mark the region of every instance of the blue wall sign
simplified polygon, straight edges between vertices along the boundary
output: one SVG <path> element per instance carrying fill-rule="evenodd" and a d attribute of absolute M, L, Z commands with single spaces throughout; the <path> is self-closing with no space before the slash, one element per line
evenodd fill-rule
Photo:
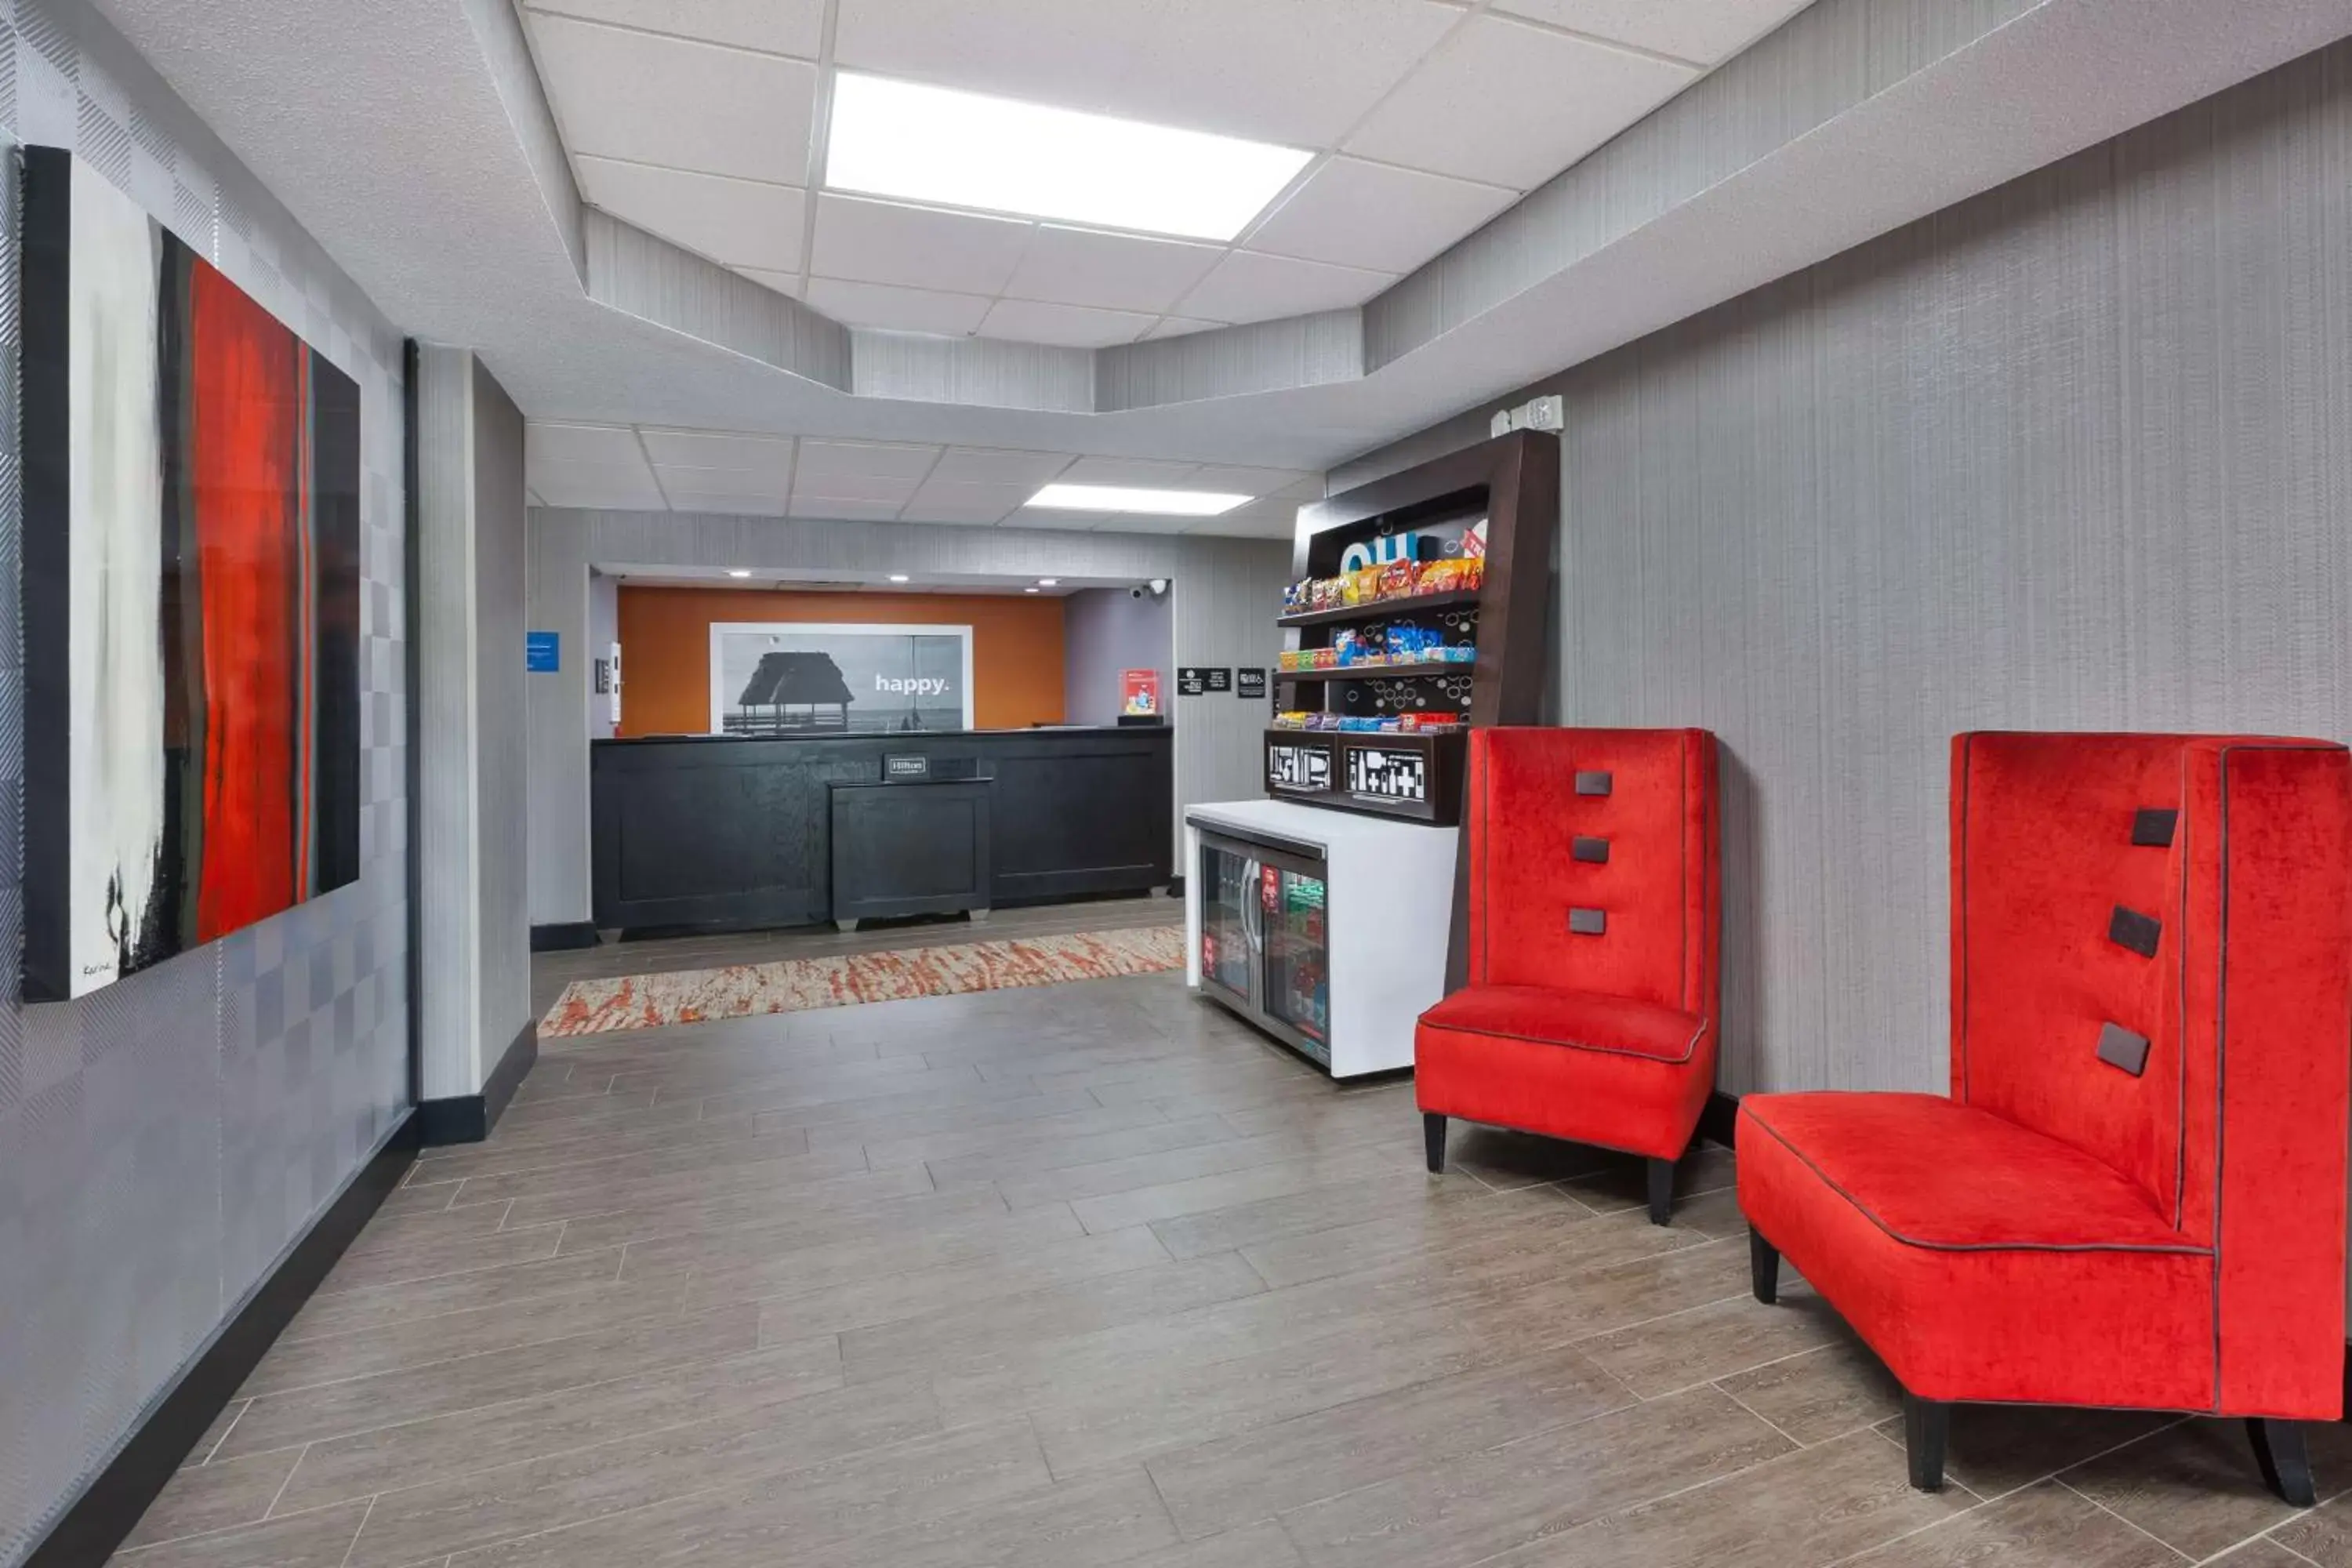
<path fill-rule="evenodd" d="M 531 673 L 557 672 L 560 668 L 560 634 L 552 631 L 526 631 L 526 671 Z"/>

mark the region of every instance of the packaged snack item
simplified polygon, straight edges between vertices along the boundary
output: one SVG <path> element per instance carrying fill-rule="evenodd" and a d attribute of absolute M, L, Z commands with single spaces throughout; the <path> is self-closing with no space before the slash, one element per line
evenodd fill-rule
<path fill-rule="evenodd" d="M 1310 668 L 1318 670 L 1338 668 L 1338 651 L 1334 647 L 1326 646 L 1312 650 Z"/>
<path fill-rule="evenodd" d="M 1361 662 L 1365 653 L 1364 644 L 1360 633 L 1356 629 L 1343 627 L 1334 632 L 1331 645 L 1337 665 L 1343 668 Z"/>
<path fill-rule="evenodd" d="M 1384 599 L 1409 596 L 1414 593 L 1419 569 L 1416 563 L 1407 560 L 1390 562 L 1379 569 L 1379 597 Z"/>
<path fill-rule="evenodd" d="M 1485 557 L 1481 555 L 1464 559 L 1461 587 L 1466 590 L 1476 591 L 1483 585 Z"/>

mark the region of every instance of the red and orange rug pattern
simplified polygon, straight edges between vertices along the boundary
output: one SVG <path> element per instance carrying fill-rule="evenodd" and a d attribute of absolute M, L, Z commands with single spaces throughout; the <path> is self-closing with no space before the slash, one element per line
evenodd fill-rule
<path fill-rule="evenodd" d="M 1170 971 L 1183 964 L 1181 927 L 1158 926 L 849 954 L 573 982 L 539 1024 L 542 1040 L 867 1003 L 1074 982 Z"/>

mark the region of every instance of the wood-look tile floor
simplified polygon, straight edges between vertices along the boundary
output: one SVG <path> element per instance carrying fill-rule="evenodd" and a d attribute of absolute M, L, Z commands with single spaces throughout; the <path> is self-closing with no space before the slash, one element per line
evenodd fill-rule
<path fill-rule="evenodd" d="M 1769 1564 L 2352 1565 L 2352 1499 L 2297 1515 L 2263 1491 L 2236 1425 L 2137 1415 L 1965 1409 L 1955 1418 L 1949 1489 L 1933 1498 L 1908 1489 L 1889 1382 L 1798 1280 L 1773 1310 L 1752 1302 L 1728 1152 L 1707 1147 L 1685 1163 L 1675 1226 L 1649 1226 L 1631 1163 L 1498 1132 L 1460 1129 L 1452 1169 L 1427 1175 L 1409 1083 L 1340 1089 L 1161 975 L 605 1036 L 547 1050 L 491 1142 L 422 1159 L 139 1527 L 120 1560 L 144 1568 L 484 1568 L 790 1564 L 797 1568 L 1263 1568 Z M 2340 1426 L 2315 1435 L 2324 1491 L 2352 1479 L 2352 1447 Z"/>

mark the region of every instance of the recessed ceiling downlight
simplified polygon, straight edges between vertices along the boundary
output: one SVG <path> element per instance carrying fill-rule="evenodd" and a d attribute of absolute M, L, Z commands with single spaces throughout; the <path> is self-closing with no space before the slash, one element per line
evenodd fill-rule
<path fill-rule="evenodd" d="M 1291 148 L 844 71 L 835 76 L 824 182 L 837 190 L 1186 237 L 1230 241 L 1265 208 L 1308 162 L 1310 153 Z"/>
<path fill-rule="evenodd" d="M 1218 516 L 1254 499 L 1245 495 L 1200 491 L 1055 483 L 1045 487 L 1030 499 L 1029 506 L 1040 508 L 1169 516 Z"/>

